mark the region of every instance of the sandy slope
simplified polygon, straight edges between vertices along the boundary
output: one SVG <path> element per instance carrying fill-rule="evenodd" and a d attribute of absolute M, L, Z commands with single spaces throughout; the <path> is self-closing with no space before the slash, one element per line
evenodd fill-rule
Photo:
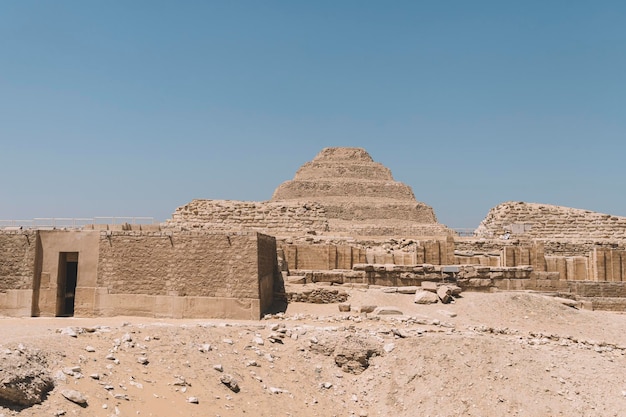
<path fill-rule="evenodd" d="M 356 313 L 339 313 L 336 305 L 291 304 L 284 316 L 258 321 L 163 320 L 143 318 L 0 319 L 0 349 L 42 349 L 46 354 L 52 375 L 70 367 L 80 367 L 79 375 L 62 377 L 42 404 L 23 409 L 0 407 L 0 415 L 41 416 L 63 415 L 74 416 L 392 416 L 620 416 L 626 409 L 626 315 L 575 310 L 544 297 L 525 293 L 465 294 L 452 305 L 413 305 L 411 296 L 353 289 L 349 301 L 353 307 L 369 304 L 397 306 L 405 316 L 365 317 Z M 340 351 L 357 351 L 371 345 L 379 352 L 369 359 L 369 367 L 359 374 L 345 372 L 335 363 Z M 83 408 L 65 399 L 60 392 L 70 387 L 86 395 L 89 404 Z M 226 373 L 238 381 L 240 392 L 233 392 L 219 380 Z M 94 330 L 73 337 L 56 332 L 65 327 Z M 147 364 L 138 363 L 140 356 L 149 359 Z M 199 399 L 197 404 L 187 402 L 191 396 Z M 282 342 L 271 343 L 271 336 Z"/>

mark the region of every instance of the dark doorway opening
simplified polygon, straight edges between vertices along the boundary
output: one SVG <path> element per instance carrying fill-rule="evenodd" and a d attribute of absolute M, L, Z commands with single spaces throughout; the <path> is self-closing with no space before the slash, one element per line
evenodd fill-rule
<path fill-rule="evenodd" d="M 64 317 L 69 317 L 74 315 L 75 290 L 77 285 L 78 265 L 78 252 L 61 252 L 59 255 L 59 264 L 57 284 L 57 316 Z"/>

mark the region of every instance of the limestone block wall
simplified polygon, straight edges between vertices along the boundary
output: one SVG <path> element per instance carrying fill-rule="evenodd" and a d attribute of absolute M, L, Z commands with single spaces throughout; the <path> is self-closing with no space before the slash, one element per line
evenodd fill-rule
<path fill-rule="evenodd" d="M 559 280 L 568 281 L 583 281 L 592 279 L 591 264 L 588 257 L 580 256 L 570 257 L 546 256 L 546 271 L 552 273 L 558 273 Z"/>
<path fill-rule="evenodd" d="M 385 243 L 361 242 L 355 241 L 352 245 L 344 243 L 340 244 L 288 244 L 283 242 L 280 246 L 282 250 L 289 269 L 298 270 L 319 270 L 350 269 L 356 264 L 362 263 L 379 264 L 412 265 L 427 263 L 439 265 L 454 263 L 454 241 L 450 238 L 445 240 L 429 240 L 421 241 L 403 239 L 404 244 L 394 244 Z"/>
<path fill-rule="evenodd" d="M 0 231 L 0 292 L 17 289 L 32 289 L 32 282 L 34 275 L 36 244 L 37 237 L 36 232 L 28 230 L 20 231 Z"/>
<path fill-rule="evenodd" d="M 423 264 L 415 265 L 373 264 L 365 263 L 363 264 L 355 264 L 351 270 L 320 271 L 308 270 L 297 271 L 298 276 L 304 277 L 304 283 L 325 282 L 336 284 L 361 284 L 387 286 L 393 287 L 420 286 L 423 281 L 435 281 L 452 280 L 467 289 L 488 291 L 500 281 L 506 280 L 508 286 L 510 281 L 529 281 L 532 273 L 532 267 L 517 267 L 505 268 L 479 267 L 468 265 L 457 266 L 451 273 L 450 266 Z"/>
<path fill-rule="evenodd" d="M 606 281 L 615 282 L 626 281 L 626 251 L 609 249 L 595 248 L 591 253 L 590 260 L 591 258 L 590 279 L 596 281 Z"/>
<path fill-rule="evenodd" d="M 19 230 L 15 231 L 0 231 L 0 315 L 19 316 L 29 316 L 31 311 L 33 280 L 35 273 L 35 264 L 37 240 L 37 232 L 28 230 Z"/>
<path fill-rule="evenodd" d="M 288 269 L 298 270 L 302 269 L 309 270 L 351 269 L 354 264 L 364 262 L 366 257 L 366 250 L 347 245 L 297 245 L 283 244 L 282 247 L 287 263 Z"/>
<path fill-rule="evenodd" d="M 519 202 L 505 202 L 493 208 L 475 231 L 476 236 L 490 238 L 501 236 L 507 231 L 511 232 L 513 238 L 520 236 L 533 239 L 569 240 L 586 239 L 621 241 L 626 240 L 626 218 L 579 209 L 543 204 Z"/>
<path fill-rule="evenodd" d="M 273 238 L 255 233 L 159 233 L 123 232 L 113 233 L 101 232 L 97 287 L 93 289 L 96 300 L 94 310 L 95 315 L 126 314 L 171 317 L 213 317 L 257 319 L 265 308 L 272 302 L 274 269 L 276 262 L 276 246 Z"/>
<path fill-rule="evenodd" d="M 201 200 L 197 199 L 176 209 L 173 216 L 162 225 L 163 230 L 188 230 L 235 231 L 239 230 L 258 231 L 273 234 L 279 234 L 287 232 L 302 233 L 309 230 L 328 231 L 328 223 L 324 208 L 318 204 L 309 202 L 252 202 L 221 200 Z"/>

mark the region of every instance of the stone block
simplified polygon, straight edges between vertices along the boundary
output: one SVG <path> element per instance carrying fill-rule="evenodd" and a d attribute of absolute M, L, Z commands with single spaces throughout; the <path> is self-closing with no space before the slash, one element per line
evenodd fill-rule
<path fill-rule="evenodd" d="M 414 286 L 406 286 L 404 287 L 399 287 L 397 288 L 397 292 L 401 294 L 415 294 L 416 292 L 420 287 Z"/>
<path fill-rule="evenodd" d="M 439 297 L 434 293 L 430 291 L 418 290 L 415 295 L 414 302 L 414 303 L 419 304 L 431 304 L 438 303 L 439 301 Z"/>

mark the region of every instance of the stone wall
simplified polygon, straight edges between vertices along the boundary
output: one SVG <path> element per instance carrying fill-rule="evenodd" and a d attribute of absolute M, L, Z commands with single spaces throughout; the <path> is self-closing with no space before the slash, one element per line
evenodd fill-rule
<path fill-rule="evenodd" d="M 252 202 L 221 200 L 202 200 L 196 199 L 187 204 L 176 209 L 171 218 L 161 225 L 164 230 L 198 230 L 221 231 L 258 231 L 272 234 L 295 233 L 303 233 L 307 231 L 316 231 L 323 232 L 328 230 L 328 221 L 324 208 L 318 204 L 309 202 Z"/>
<path fill-rule="evenodd" d="M 29 316 L 32 308 L 32 282 L 35 274 L 37 237 L 37 232 L 28 230 L 18 230 L 16 231 L 0 231 L 0 315 L 19 316 Z"/>
<path fill-rule="evenodd" d="M 574 241 L 581 239 L 618 242 L 626 240 L 626 218 L 579 209 L 543 204 L 519 202 L 505 202 L 492 209 L 476 230 L 475 235 L 479 237 L 492 238 L 504 235 L 506 231 L 511 232 L 511 238 L 521 236 L 525 238 L 536 239 L 567 240 Z"/>
<path fill-rule="evenodd" d="M 96 295 L 95 315 L 121 314 L 122 310 L 130 314 L 169 317 L 259 318 L 263 308 L 267 308 L 272 302 L 273 291 L 269 290 L 273 284 L 276 248 L 273 238 L 255 233 L 162 233 L 148 234 L 137 232 L 101 233 L 100 254 Z"/>
<path fill-rule="evenodd" d="M 36 241 L 37 237 L 36 232 L 27 230 L 20 231 L 0 231 L 0 292 L 4 292 L 15 289 L 32 289 L 32 281 L 34 274 Z"/>
<path fill-rule="evenodd" d="M 367 264 L 355 264 L 351 270 L 318 271 L 312 270 L 303 270 L 293 271 L 295 280 L 290 278 L 289 282 L 302 284 L 309 283 L 353 284 L 374 285 L 394 287 L 419 286 L 425 281 L 457 281 L 464 289 L 487 291 L 497 286 L 497 282 L 505 280 L 509 281 L 530 280 L 532 273 L 532 268 L 527 266 L 502 268 L 467 265 L 455 266 L 421 264 L 417 265 Z"/>
<path fill-rule="evenodd" d="M 61 315 L 94 316 L 130 315 L 179 318 L 186 317 L 257 319 L 270 307 L 273 301 L 275 279 L 280 276 L 277 266 L 275 238 L 254 232 L 190 232 L 95 229 L 86 230 L 0 231 L 0 313 L 12 316 L 57 316 Z"/>
<path fill-rule="evenodd" d="M 350 269 L 356 263 L 364 262 L 366 258 L 366 251 L 349 245 L 295 245 L 283 244 L 282 247 L 286 262 L 289 269 L 315 269 L 319 270 Z"/>
<path fill-rule="evenodd" d="M 450 238 L 445 240 L 433 240 L 393 239 L 388 242 L 376 242 L 351 240 L 349 245 L 347 241 L 334 244 L 289 244 L 282 241 L 279 245 L 282 250 L 289 269 L 323 270 L 344 269 L 351 269 L 353 265 L 361 263 L 406 265 L 427 264 L 448 264 L 454 262 L 454 241 Z"/>

